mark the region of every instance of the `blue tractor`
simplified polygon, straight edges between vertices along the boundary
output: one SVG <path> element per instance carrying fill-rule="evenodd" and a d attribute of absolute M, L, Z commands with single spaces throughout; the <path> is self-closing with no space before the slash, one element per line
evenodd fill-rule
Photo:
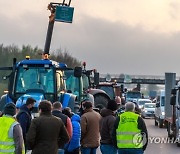
<path fill-rule="evenodd" d="M 3 107 L 6 103 L 13 102 L 15 103 L 17 108 L 21 107 L 26 101 L 28 97 L 32 97 L 36 100 L 35 107 L 35 111 L 33 112 L 37 112 L 38 106 L 41 100 L 48 100 L 52 102 L 58 101 L 62 102 L 64 108 L 68 106 L 71 107 L 73 111 L 75 111 L 77 106 L 76 103 L 76 96 L 72 94 L 66 93 L 65 94 L 66 89 L 66 85 L 64 79 L 64 73 L 63 69 L 66 69 L 66 65 L 65 64 L 56 62 L 48 59 L 37 60 L 26 59 L 16 63 L 14 59 L 14 62 L 13 67 L 5 67 L 0 69 L 7 69 L 12 70 L 11 74 L 5 78 L 9 78 L 8 93 L 2 96 L 0 100 L 0 109 L 2 110 Z"/>

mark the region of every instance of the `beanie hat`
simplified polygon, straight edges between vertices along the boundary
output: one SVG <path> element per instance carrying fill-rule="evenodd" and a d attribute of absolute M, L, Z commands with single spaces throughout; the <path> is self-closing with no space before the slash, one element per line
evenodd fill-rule
<path fill-rule="evenodd" d="M 16 113 L 16 108 L 14 103 L 9 103 L 5 105 L 4 110 L 4 114 L 6 114 L 14 116 Z"/>
<path fill-rule="evenodd" d="M 109 109 L 113 111 L 117 110 L 118 107 L 116 102 L 113 100 L 109 100 L 107 104 L 107 109 Z"/>

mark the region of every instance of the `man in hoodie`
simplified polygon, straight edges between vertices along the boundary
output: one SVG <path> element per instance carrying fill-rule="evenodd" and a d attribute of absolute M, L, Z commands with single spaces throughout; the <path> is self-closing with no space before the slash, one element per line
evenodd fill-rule
<path fill-rule="evenodd" d="M 30 97 L 29 97 L 26 102 L 26 104 L 22 105 L 19 112 L 16 117 L 18 122 L 19 122 L 22 128 L 23 134 L 23 138 L 25 143 L 25 147 L 27 150 L 26 141 L 26 135 L 29 129 L 31 122 L 31 111 L 33 108 L 34 104 L 36 101 L 36 100 Z"/>
<path fill-rule="evenodd" d="M 115 113 L 117 109 L 117 103 L 113 100 L 109 100 L 106 108 L 101 110 L 101 113 L 100 113 L 102 117 L 100 121 L 100 133 L 101 137 L 100 144 L 100 149 L 102 153 L 103 154 L 107 154 L 112 153 L 110 154 L 115 154 L 117 153 L 117 149 L 116 146 L 113 145 L 112 134 L 113 129 L 115 120 L 116 120 Z"/>

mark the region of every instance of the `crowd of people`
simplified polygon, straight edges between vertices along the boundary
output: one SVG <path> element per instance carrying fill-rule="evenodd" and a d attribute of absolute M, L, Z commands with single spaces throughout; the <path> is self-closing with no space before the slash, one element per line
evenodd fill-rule
<path fill-rule="evenodd" d="M 10 153 L 13 154 L 25 154 L 28 150 L 32 150 L 32 154 L 96 154 L 99 146 L 102 154 L 143 154 L 148 144 L 147 140 L 148 136 L 147 129 L 144 121 L 139 114 L 135 113 L 135 104 L 131 102 L 126 102 L 123 106 L 126 112 L 117 112 L 121 109 L 114 100 L 109 100 L 106 107 L 99 112 L 93 109 L 94 102 L 87 99 L 82 102 L 79 114 L 77 113 L 73 113 L 69 107 L 62 109 L 62 104 L 59 102 L 52 103 L 46 100 L 41 101 L 39 105 L 39 110 L 40 116 L 36 118 L 32 119 L 31 112 L 36 101 L 34 98 L 28 98 L 25 104 L 20 108 L 18 112 L 14 103 L 9 103 L 4 107 L 3 114 L 0 118 L 0 154 Z"/>

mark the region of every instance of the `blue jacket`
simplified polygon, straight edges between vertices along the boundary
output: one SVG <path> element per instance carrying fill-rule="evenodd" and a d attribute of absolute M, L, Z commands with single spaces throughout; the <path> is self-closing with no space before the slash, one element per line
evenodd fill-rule
<path fill-rule="evenodd" d="M 80 147 L 81 131 L 80 120 L 80 116 L 76 114 L 74 114 L 71 118 L 72 125 L 73 129 L 73 132 L 72 137 L 70 141 L 65 147 L 65 149 L 69 152 L 71 152 L 75 149 L 79 147 Z"/>

